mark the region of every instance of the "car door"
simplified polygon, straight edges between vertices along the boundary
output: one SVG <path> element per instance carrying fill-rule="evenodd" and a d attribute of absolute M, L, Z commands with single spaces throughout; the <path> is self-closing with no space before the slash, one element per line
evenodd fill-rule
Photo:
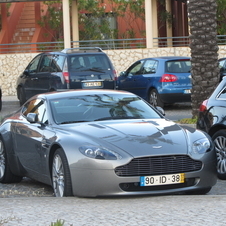
<path fill-rule="evenodd" d="M 34 91 L 36 95 L 37 94 L 48 92 L 50 88 L 50 84 L 51 74 L 53 70 L 52 65 L 52 55 L 49 54 L 44 54 L 40 60 L 40 62 L 37 73 L 36 72 L 36 77 L 33 78 Z"/>
<path fill-rule="evenodd" d="M 119 89 L 125 90 L 136 94 L 140 96 L 145 99 L 147 99 L 148 91 L 148 87 L 149 87 L 151 82 L 152 82 L 153 75 L 156 71 L 157 64 L 155 60 L 146 59 L 148 60 L 144 60 L 138 61 L 131 66 L 125 73 L 120 75 L 119 80 Z"/>
<path fill-rule="evenodd" d="M 21 79 L 21 81 L 26 98 L 27 99 L 28 99 L 34 95 L 37 94 L 36 91 L 35 87 L 36 87 L 38 72 L 38 68 L 40 61 L 41 57 L 42 59 L 42 54 L 36 56 L 30 63 L 20 77 Z"/>
<path fill-rule="evenodd" d="M 13 134 L 17 152 L 18 157 L 21 163 L 29 174 L 32 174 L 32 177 L 38 177 L 38 175 L 44 173 L 44 165 L 45 153 L 43 151 L 42 143 L 43 139 L 43 135 L 45 131 L 45 126 L 43 126 L 39 123 L 32 123 L 28 121 L 26 117 L 30 113 L 36 113 L 38 118 L 38 122 L 47 122 L 46 115 L 46 111 L 45 102 L 41 99 L 34 99 L 25 104 L 22 111 L 23 115 L 17 123 Z"/>
<path fill-rule="evenodd" d="M 140 90 L 142 75 L 142 71 L 141 71 L 144 60 L 143 60 L 135 62 L 132 66 L 130 66 L 123 74 L 122 72 L 118 79 L 119 87 L 120 90 L 125 90 L 134 93 L 138 95 L 142 92 Z"/>

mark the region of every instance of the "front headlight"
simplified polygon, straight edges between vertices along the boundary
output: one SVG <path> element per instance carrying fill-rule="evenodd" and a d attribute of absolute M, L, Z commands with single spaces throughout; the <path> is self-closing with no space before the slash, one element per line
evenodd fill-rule
<path fill-rule="evenodd" d="M 209 149 L 210 151 L 211 144 L 208 138 L 204 138 L 200 139 L 194 142 L 192 148 L 193 153 L 198 154 L 202 154 L 208 151 Z"/>
<path fill-rule="evenodd" d="M 122 159 L 122 157 L 117 153 L 113 151 L 109 150 L 105 148 L 93 146 L 83 146 L 79 148 L 80 152 L 86 156 L 90 158 L 106 160 L 115 160 Z"/>

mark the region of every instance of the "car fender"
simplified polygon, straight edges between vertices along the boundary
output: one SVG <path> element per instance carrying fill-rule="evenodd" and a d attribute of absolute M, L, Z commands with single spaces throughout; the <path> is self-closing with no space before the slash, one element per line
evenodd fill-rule
<path fill-rule="evenodd" d="M 11 172 L 16 175 L 20 176 L 24 176 L 26 171 L 20 163 L 20 162 L 14 150 L 14 147 L 13 136 L 11 132 L 9 132 L 10 130 L 11 124 L 6 122 L 2 128 L 1 126 L 0 136 L 3 141 L 5 149 L 7 153 L 7 158 Z"/>

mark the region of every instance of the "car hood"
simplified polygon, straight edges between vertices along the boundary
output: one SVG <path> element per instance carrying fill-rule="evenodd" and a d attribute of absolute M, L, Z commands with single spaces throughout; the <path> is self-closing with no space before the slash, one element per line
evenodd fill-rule
<path fill-rule="evenodd" d="M 133 156 L 140 156 L 166 154 L 187 154 L 188 150 L 187 138 L 187 134 L 183 128 L 171 121 L 163 119 L 159 119 L 155 120 L 118 120 L 106 121 L 90 123 L 82 123 L 70 128 L 74 132 L 81 135 L 81 137 L 86 137 L 86 141 L 95 143 L 101 145 L 107 145 L 112 147 L 112 145 L 127 152 L 128 153 Z"/>

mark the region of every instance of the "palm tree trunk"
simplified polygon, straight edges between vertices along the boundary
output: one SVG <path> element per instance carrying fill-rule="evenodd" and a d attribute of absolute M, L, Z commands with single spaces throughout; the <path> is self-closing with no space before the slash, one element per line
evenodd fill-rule
<path fill-rule="evenodd" d="M 192 102 L 192 112 L 193 118 L 198 115 L 199 107 L 203 100 L 207 99 L 209 95 L 213 92 L 219 81 L 218 53 L 217 36 L 217 24 L 216 19 L 217 5 L 216 0 L 189 0 L 188 5 L 188 13 L 190 29 L 190 42 L 191 56 L 191 60 L 192 90 L 191 96 Z"/>

